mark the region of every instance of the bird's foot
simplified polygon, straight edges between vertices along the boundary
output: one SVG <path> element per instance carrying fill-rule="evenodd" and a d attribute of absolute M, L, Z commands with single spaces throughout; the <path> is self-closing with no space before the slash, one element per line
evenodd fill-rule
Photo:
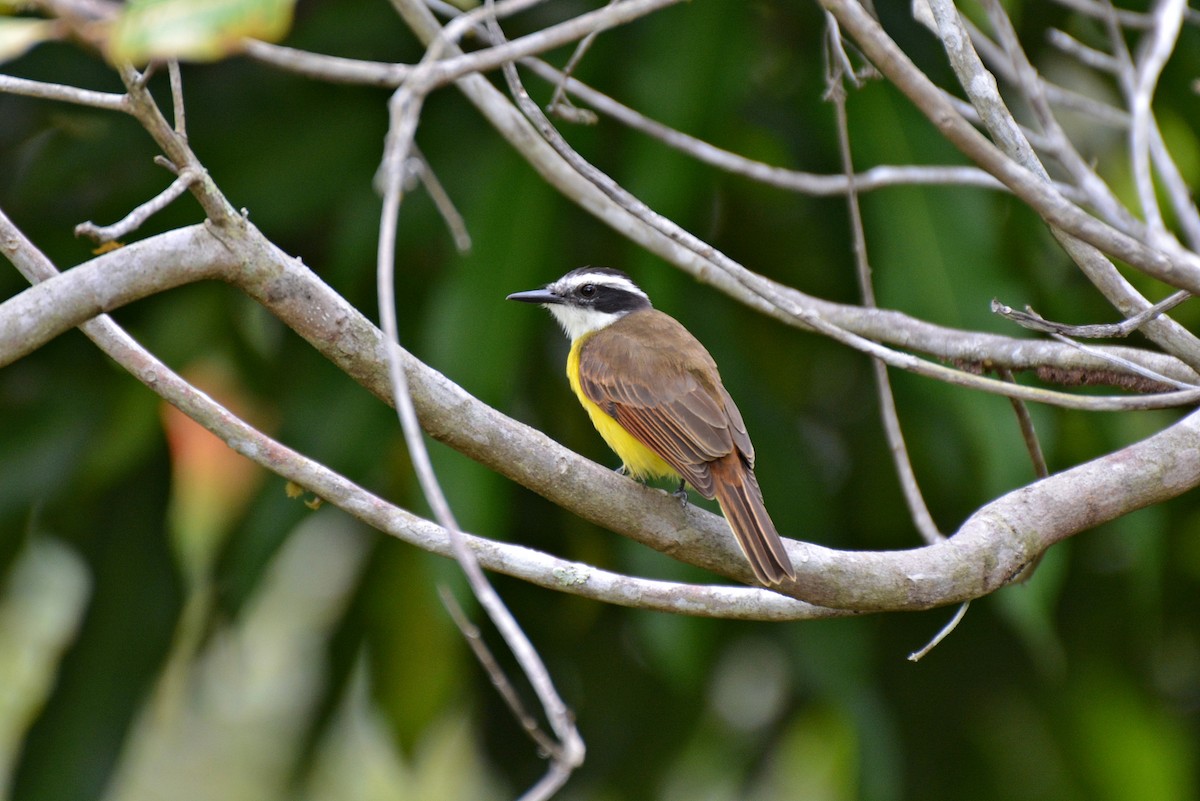
<path fill-rule="evenodd" d="M 671 493 L 673 497 L 677 498 L 680 502 L 682 507 L 686 509 L 688 505 L 688 495 L 685 486 L 685 480 L 681 479 L 678 487 L 675 491 Z"/>

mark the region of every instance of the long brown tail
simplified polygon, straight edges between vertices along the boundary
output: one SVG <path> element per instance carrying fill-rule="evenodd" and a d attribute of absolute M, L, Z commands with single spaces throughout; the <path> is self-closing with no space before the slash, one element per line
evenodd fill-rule
<path fill-rule="evenodd" d="M 780 584 L 786 579 L 795 580 L 795 571 L 774 525 L 767 512 L 757 480 L 752 470 L 736 452 L 710 464 L 715 496 L 739 544 L 759 581 L 764 584 Z"/>

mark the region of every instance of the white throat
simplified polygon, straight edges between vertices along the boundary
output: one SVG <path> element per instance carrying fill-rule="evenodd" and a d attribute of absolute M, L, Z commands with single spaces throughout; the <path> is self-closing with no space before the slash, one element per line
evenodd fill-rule
<path fill-rule="evenodd" d="M 608 312 L 601 312 L 594 309 L 587 309 L 565 304 L 546 304 L 545 306 L 564 330 L 568 337 L 573 342 L 581 337 L 601 329 L 615 322 L 629 312 L 612 313 Z"/>

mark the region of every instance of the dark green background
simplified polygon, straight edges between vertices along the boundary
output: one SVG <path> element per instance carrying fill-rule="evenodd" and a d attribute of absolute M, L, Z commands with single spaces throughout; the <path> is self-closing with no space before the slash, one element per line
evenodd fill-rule
<path fill-rule="evenodd" d="M 1200 518 L 1191 495 L 1081 535 L 1051 551 L 1031 583 L 976 601 L 956 632 L 919 665 L 905 661 L 954 611 L 774 625 L 688 619 L 599 605 L 498 578 L 496 584 L 550 666 L 590 748 L 562 798 L 1185 799 L 1196 794 L 1200 638 L 1194 597 L 1200 580 Z M 396 281 L 402 341 L 474 395 L 594 459 L 614 461 L 571 398 L 561 371 L 567 343 L 544 313 L 502 300 L 587 262 L 622 267 L 710 347 L 756 441 L 760 482 L 781 532 L 837 548 L 894 549 L 917 546 L 882 437 L 870 367 L 862 356 L 756 315 L 642 252 L 545 186 L 452 87 L 429 98 L 416 140 L 466 219 L 475 247 L 460 256 L 423 192 L 411 193 L 402 209 Z M 101 798 L 121 757 L 124 739 L 161 667 L 185 595 L 166 532 L 171 470 L 154 397 L 73 332 L 0 372 L 0 548 L 7 566 L 35 536 L 59 539 L 81 554 L 93 578 L 91 604 L 15 764 L 13 798 Z M 371 185 L 385 133 L 387 91 L 312 83 L 242 59 L 184 69 L 190 142 L 220 187 L 265 233 L 374 318 L 374 258 L 379 204 Z M 839 171 L 833 108 L 823 101 L 822 16 L 813 3 L 695 0 L 599 38 L 577 75 L 653 118 L 750 157 L 815 172 Z M 361 663 L 396 748 L 414 760 L 437 727 L 465 718 L 503 798 L 529 786 L 543 768 L 440 608 L 435 584 L 461 585 L 449 563 L 367 530 L 368 562 L 318 658 L 330 665 L 289 766 L 291 794 L 309 786 L 314 755 Z M 900 188 L 861 199 L 880 305 L 948 326 L 1013 333 L 987 310 L 992 296 L 1076 323 L 1113 319 L 1030 212 L 1000 193 L 958 188 Z M 274 420 L 277 438 L 399 504 L 424 513 L 393 413 L 225 285 L 195 285 L 121 309 L 115 316 L 173 368 L 213 359 L 232 366 L 243 393 Z M 856 302 L 845 201 L 788 194 L 716 172 L 606 120 L 563 132 L 579 151 L 654 208 L 753 270 L 827 299 Z M 63 268 L 90 258 L 89 245 L 70 234 L 78 221 L 114 222 L 168 183 L 137 123 L 116 114 L 0 94 L 0 206 Z M 939 526 L 950 532 L 978 506 L 1033 479 L 1008 401 L 892 374 L 915 469 Z M 440 477 L 466 529 L 640 575 L 702 581 L 713 579 L 591 526 L 445 448 L 432 445 Z M 213 632 L 240 619 L 293 530 L 311 513 L 268 476 L 220 553 Z M 421 52 L 384 2 L 301 3 L 289 45 L 350 57 L 413 62 Z M 856 164 L 962 162 L 891 86 L 875 80 L 849 98 Z M 1101 415 L 1033 409 L 1051 470 L 1059 470 L 1149 434 L 1176 418 L 1172 413 Z M 1156 106 L 1190 181 L 1197 179 L 1197 33 L 1189 28 L 1163 79 Z M 101 60 L 69 44 L 44 46 L 3 69 L 13 74 L 119 92 L 119 82 Z M 1064 59 L 1042 50 L 1047 24 L 1092 37 L 1097 29 L 1043 3 L 1011 3 L 1023 40 L 1050 74 Z M 885 2 L 885 23 L 920 66 L 946 87 L 953 84 L 934 38 Z M 778 714 L 741 729 L 715 698 L 760 680 L 780 693 Z M 1122 197 L 1131 198 L 1120 135 L 1095 128 L 1086 147 Z M 187 197 L 143 227 L 140 237 L 202 219 Z M 539 19 L 585 5 L 561 2 L 508 25 L 513 36 Z M 0 296 L 21 292 L 22 278 L 0 269 Z M 546 102 L 549 89 L 529 77 L 535 100 Z M 151 85 L 166 100 L 164 75 Z"/>

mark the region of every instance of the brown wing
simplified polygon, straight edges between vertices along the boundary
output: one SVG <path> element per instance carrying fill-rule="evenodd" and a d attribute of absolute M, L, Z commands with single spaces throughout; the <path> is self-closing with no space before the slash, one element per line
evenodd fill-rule
<path fill-rule="evenodd" d="M 708 464 L 737 450 L 750 465 L 754 455 L 739 412 L 719 382 L 716 365 L 701 344 L 674 319 L 653 309 L 630 313 L 604 330 L 604 336 L 594 336 L 583 344 L 580 354 L 580 384 L 586 396 L 621 424 L 633 437 L 660 456 L 703 496 L 713 498 L 714 488 Z M 613 366 L 619 364 L 619 377 Z"/>

